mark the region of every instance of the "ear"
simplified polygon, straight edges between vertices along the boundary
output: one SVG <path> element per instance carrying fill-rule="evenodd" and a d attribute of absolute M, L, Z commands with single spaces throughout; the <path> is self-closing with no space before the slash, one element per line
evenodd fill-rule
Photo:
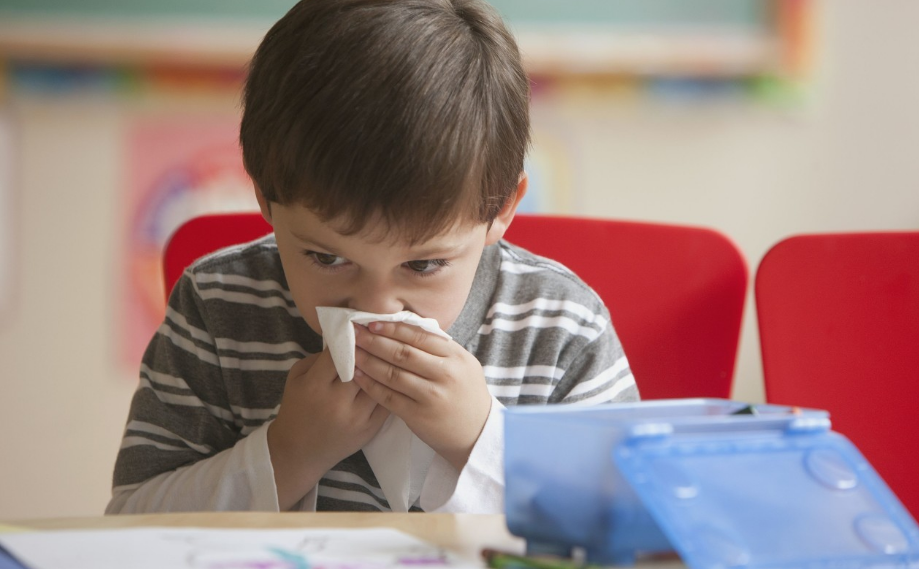
<path fill-rule="evenodd" d="M 515 193 L 507 201 L 502 209 L 489 228 L 486 237 L 486 245 L 491 245 L 500 240 L 511 223 L 513 219 L 517 209 L 527 190 L 528 184 L 528 177 L 525 171 L 521 173 Z"/>
<path fill-rule="evenodd" d="M 271 214 L 270 203 L 256 184 L 254 187 L 255 194 L 262 216 L 268 224 L 273 225 Z"/>

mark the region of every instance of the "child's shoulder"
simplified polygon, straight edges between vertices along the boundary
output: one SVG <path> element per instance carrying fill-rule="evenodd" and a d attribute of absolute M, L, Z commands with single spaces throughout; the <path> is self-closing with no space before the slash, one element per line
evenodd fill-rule
<path fill-rule="evenodd" d="M 224 248 L 199 258 L 187 268 L 186 273 L 198 286 L 211 286 L 215 284 L 243 284 L 247 282 L 254 287 L 256 282 L 275 283 L 277 287 L 287 288 L 274 234 L 270 234 L 253 241 Z"/>
<path fill-rule="evenodd" d="M 538 255 L 528 250 L 503 240 L 498 243 L 499 265 L 499 282 L 506 293 L 571 300 L 589 307 L 599 308 L 603 303 L 598 294 L 574 272 L 562 263 L 552 259 Z"/>
<path fill-rule="evenodd" d="M 291 294 L 281 264 L 275 237 L 271 234 L 253 241 L 221 249 L 198 259 L 187 268 L 170 297 L 169 304 L 175 318 L 238 347 L 240 342 L 258 342 L 266 345 L 277 344 L 277 349 L 286 352 L 291 350 L 291 337 L 300 339 L 291 353 L 313 353 L 321 350 L 321 338 L 310 330 L 300 314 Z"/>

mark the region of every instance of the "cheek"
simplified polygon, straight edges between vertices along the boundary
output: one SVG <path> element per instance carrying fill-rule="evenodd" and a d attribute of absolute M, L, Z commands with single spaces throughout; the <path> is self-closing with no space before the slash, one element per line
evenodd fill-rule
<path fill-rule="evenodd" d="M 314 308 L 325 304 L 317 300 L 312 294 L 308 294 L 302 290 L 292 290 L 292 296 L 295 304 L 298 310 L 311 329 L 320 334 L 320 328 L 318 322 L 318 317 Z"/>
<path fill-rule="evenodd" d="M 425 316 L 435 318 L 444 330 L 451 326 L 463 309 L 470 293 L 471 287 L 475 272 L 474 266 L 471 271 L 466 270 L 454 275 L 428 290 L 424 297 L 423 303 L 416 305 L 417 311 Z"/>
<path fill-rule="evenodd" d="M 301 272 L 300 276 L 288 275 L 288 285 L 294 302 L 301 315 L 315 332 L 320 333 L 318 318 L 315 307 L 320 306 L 338 306 L 339 300 L 330 296 L 330 291 L 335 291 L 334 287 L 322 286 L 322 279 L 312 275 L 305 275 Z"/>

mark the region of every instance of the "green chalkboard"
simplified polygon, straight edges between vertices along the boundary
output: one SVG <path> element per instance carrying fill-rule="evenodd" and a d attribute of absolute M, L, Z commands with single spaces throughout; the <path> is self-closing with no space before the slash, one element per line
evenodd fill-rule
<path fill-rule="evenodd" d="M 759 27 L 768 22 L 772 0 L 490 0 L 512 25 L 544 25 L 587 24 L 651 27 L 668 26 L 730 26 Z M 191 18 L 208 18 L 236 20 L 277 20 L 294 4 L 294 0 L 0 0 L 0 15 L 49 16 Z"/>

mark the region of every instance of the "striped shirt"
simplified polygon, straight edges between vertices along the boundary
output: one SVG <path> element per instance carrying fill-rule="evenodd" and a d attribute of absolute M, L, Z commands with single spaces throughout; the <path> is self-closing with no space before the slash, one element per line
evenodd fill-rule
<path fill-rule="evenodd" d="M 272 234 L 251 243 L 229 248 L 200 259 L 185 271 L 170 297 L 165 318 L 145 352 L 113 478 L 113 496 L 106 513 L 197 510 L 277 509 L 277 500 L 265 433 L 269 422 L 277 415 L 289 367 L 307 355 L 322 351 L 322 338 L 305 323 L 291 297 Z M 444 495 L 434 502 L 460 504 L 453 509 L 474 511 L 477 500 L 503 493 L 501 416 L 501 406 L 561 404 L 589 405 L 638 400 L 637 388 L 606 308 L 596 294 L 566 267 L 503 241 L 485 248 L 465 307 L 447 332 L 482 364 L 488 388 L 496 403 L 466 467 L 446 483 L 432 480 L 433 491 Z M 302 500 L 294 509 L 343 510 L 390 510 L 364 454 L 359 451 L 336 465 L 320 481 L 311 500 Z M 448 480 L 450 467 L 435 462 L 427 478 Z M 413 510 L 424 509 L 426 488 Z M 466 494 L 450 502 L 451 494 Z"/>

